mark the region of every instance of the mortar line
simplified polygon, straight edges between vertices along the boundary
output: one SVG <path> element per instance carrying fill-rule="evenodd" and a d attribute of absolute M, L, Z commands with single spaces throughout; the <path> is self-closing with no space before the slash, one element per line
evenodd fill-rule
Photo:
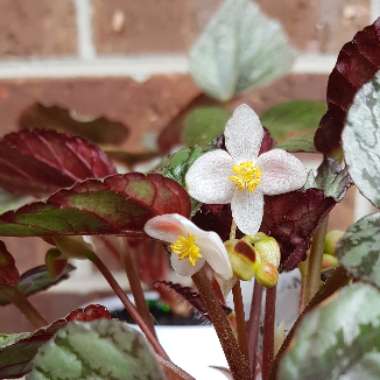
<path fill-rule="evenodd" d="M 86 60 L 93 60 L 96 56 L 96 51 L 95 47 L 93 43 L 92 32 L 92 13 L 91 0 L 74 0 L 76 11 L 77 33 L 77 38 L 78 54 L 81 59 Z"/>

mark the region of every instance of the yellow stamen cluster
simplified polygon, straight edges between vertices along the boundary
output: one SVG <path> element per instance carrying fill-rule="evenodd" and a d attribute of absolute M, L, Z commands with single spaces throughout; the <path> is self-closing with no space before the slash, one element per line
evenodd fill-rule
<path fill-rule="evenodd" d="M 260 184 L 262 173 L 259 167 L 252 162 L 248 161 L 233 165 L 232 170 L 234 174 L 228 178 L 236 185 L 236 187 L 241 191 L 246 190 L 250 192 L 254 192 L 259 184 Z"/>
<path fill-rule="evenodd" d="M 176 241 L 170 245 L 170 249 L 172 253 L 176 254 L 180 260 L 188 259 L 188 260 L 192 266 L 195 266 L 198 261 L 202 256 L 200 252 L 200 249 L 196 243 L 196 237 L 191 234 L 186 235 L 188 236 L 180 235 Z"/>

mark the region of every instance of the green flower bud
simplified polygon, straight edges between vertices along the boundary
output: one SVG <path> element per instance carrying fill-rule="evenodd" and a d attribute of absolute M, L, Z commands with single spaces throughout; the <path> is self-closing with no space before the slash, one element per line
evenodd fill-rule
<path fill-rule="evenodd" d="M 61 237 L 53 239 L 57 247 L 62 253 L 63 256 L 68 259 L 70 258 L 83 259 L 91 259 L 94 254 L 91 245 L 85 242 L 82 237 Z"/>
<path fill-rule="evenodd" d="M 256 255 L 253 245 L 248 242 L 241 239 L 235 239 L 224 242 L 230 258 L 231 265 L 235 276 L 242 280 L 247 281 L 251 280 L 255 275 L 256 270 L 257 262 L 261 258 Z"/>
<path fill-rule="evenodd" d="M 334 257 L 336 250 L 337 244 L 344 234 L 344 232 L 339 230 L 331 230 L 326 234 L 324 244 L 324 251 L 326 254 L 333 255 Z"/>
<path fill-rule="evenodd" d="M 274 286 L 277 284 L 279 275 L 278 269 L 273 265 L 272 264 L 267 262 L 263 262 L 262 264 L 257 267 L 256 273 L 255 275 L 256 281 L 263 286 L 269 288 Z"/>
<path fill-rule="evenodd" d="M 255 277 L 259 283 L 270 288 L 276 284 L 279 276 L 278 269 L 280 262 L 280 249 L 277 241 L 273 238 L 263 233 L 258 233 L 253 236 L 246 236 L 239 240 L 235 239 L 225 242 L 226 249 L 227 249 L 235 276 L 244 281 L 248 281 Z"/>
<path fill-rule="evenodd" d="M 323 254 L 322 263 L 322 272 L 328 271 L 328 270 L 336 268 L 339 264 L 339 262 L 337 258 L 335 256 L 327 254 Z"/>

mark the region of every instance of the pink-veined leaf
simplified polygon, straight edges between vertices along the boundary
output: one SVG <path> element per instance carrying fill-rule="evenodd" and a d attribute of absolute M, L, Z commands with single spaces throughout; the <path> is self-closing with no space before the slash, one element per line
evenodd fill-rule
<path fill-rule="evenodd" d="M 154 216 L 167 213 L 178 213 L 188 217 L 191 209 L 190 199 L 183 187 L 174 181 L 159 174 L 127 173 L 129 174 L 110 176 L 103 180 L 97 180 L 93 179 L 77 184 L 71 188 L 59 191 L 53 195 L 45 202 L 35 202 L 16 210 L 0 215 L 0 236 L 38 236 L 71 235 L 115 234 L 134 236 L 142 233 L 143 227 L 147 220 Z"/>
<path fill-rule="evenodd" d="M 89 178 L 102 178 L 115 173 L 113 165 L 106 155 L 98 147 L 79 137 L 75 137 L 53 131 L 41 130 L 24 130 L 6 135 L 0 141 L 0 186 L 11 193 L 36 196 L 51 193 L 63 187 L 68 187 L 79 181 Z"/>
<path fill-rule="evenodd" d="M 347 113 L 358 90 L 367 82 L 371 79 L 380 68 L 380 17 L 375 22 L 357 33 L 352 40 L 344 45 L 338 56 L 337 62 L 332 72 L 329 77 L 327 92 L 327 96 L 328 110 L 320 122 L 320 126 L 315 135 L 315 146 L 321 152 L 329 155 L 340 148 L 341 140 L 341 135 L 346 119 Z"/>
<path fill-rule="evenodd" d="M 2 335 L 0 341 L 0 379 L 8 379 L 21 377 L 32 369 L 32 361 L 41 346 L 51 339 L 55 333 L 69 322 L 74 321 L 81 321 L 86 322 L 101 319 L 111 319 L 111 316 L 107 309 L 100 305 L 90 305 L 85 308 L 75 310 L 65 317 L 54 322 L 48 326 L 34 332 L 9 335 Z"/>

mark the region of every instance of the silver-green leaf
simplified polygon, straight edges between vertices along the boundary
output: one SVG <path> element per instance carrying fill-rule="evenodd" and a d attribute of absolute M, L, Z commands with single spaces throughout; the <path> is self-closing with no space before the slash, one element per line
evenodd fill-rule
<path fill-rule="evenodd" d="M 380 378 L 380 294 L 378 290 L 368 284 L 358 283 L 343 289 L 331 297 L 317 308 L 305 316 L 298 329 L 289 350 L 281 360 L 278 373 L 277 380 L 376 380 Z"/>
<path fill-rule="evenodd" d="M 197 84 L 209 95 L 221 101 L 229 100 L 235 95 L 250 87 L 265 84 L 287 72 L 293 63 L 295 52 L 290 46 L 280 24 L 264 15 L 256 4 L 250 0 L 226 0 L 220 9 L 212 19 L 192 48 L 190 54 L 190 71 Z"/>
<path fill-rule="evenodd" d="M 362 280 L 370 282 L 380 288 L 380 212 L 367 216 L 361 219 L 350 227 L 341 239 L 337 249 L 337 254 L 341 263 L 353 276 Z"/>
<path fill-rule="evenodd" d="M 53 339 L 39 349 L 38 353 L 33 362 L 33 371 L 28 375 L 27 380 L 78 380 L 164 380 L 165 378 L 156 360 L 152 351 L 141 334 L 123 322 L 115 320 L 100 320 L 88 323 L 74 322 L 59 330 Z"/>
<path fill-rule="evenodd" d="M 367 83 L 357 92 L 352 105 L 348 112 L 345 126 L 342 136 L 342 140 L 345 159 L 348 166 L 349 172 L 355 184 L 363 195 L 377 207 L 380 207 L 380 105 L 380 72 L 378 72 L 371 81 Z"/>

